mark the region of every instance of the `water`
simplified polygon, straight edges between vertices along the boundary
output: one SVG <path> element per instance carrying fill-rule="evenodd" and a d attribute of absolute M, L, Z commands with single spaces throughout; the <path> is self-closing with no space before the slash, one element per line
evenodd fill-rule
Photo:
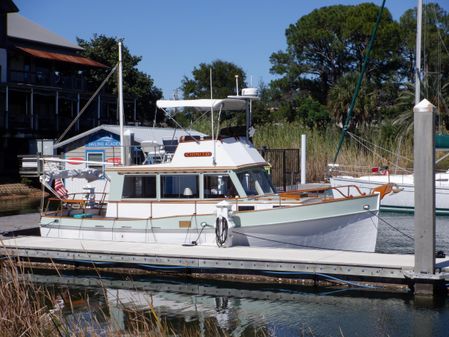
<path fill-rule="evenodd" d="M 79 329 L 81 325 L 91 326 L 93 322 L 103 322 L 95 327 L 98 334 L 103 334 L 115 321 L 115 329 L 124 331 L 131 323 L 136 314 L 151 316 L 150 307 L 153 307 L 159 318 L 168 322 L 175 328 L 188 327 L 206 336 L 215 336 L 214 331 L 224 331 L 230 336 L 411 336 L 449 336 L 449 304 L 447 300 L 426 302 L 418 302 L 412 295 L 405 293 L 386 293 L 374 291 L 346 290 L 330 288 L 318 288 L 291 286 L 285 286 L 196 281 L 191 279 L 175 279 L 154 277 L 129 280 L 103 278 L 101 286 L 94 286 L 96 278 L 87 278 L 80 276 L 44 276 L 34 275 L 36 282 L 49 284 L 59 282 L 60 292 L 76 298 L 77 303 L 90 303 L 76 306 L 73 311 L 67 304 L 62 309 L 74 328 Z M 65 291 L 60 283 L 71 284 Z"/>
<path fill-rule="evenodd" d="M 110 327 L 123 332 L 127 330 L 137 313 L 150 317 L 152 306 L 159 318 L 166 321 L 181 335 L 186 326 L 200 336 L 216 336 L 219 329 L 231 336 L 372 336 L 430 336 L 449 336 L 449 300 L 445 298 L 434 300 L 419 300 L 409 293 L 386 293 L 380 290 L 318 288 L 282 285 L 246 284 L 230 282 L 199 281 L 194 279 L 153 276 L 142 278 L 126 276 L 121 280 L 102 272 L 100 281 L 97 274 L 44 275 L 34 271 L 33 281 L 44 285 L 62 299 L 60 308 L 63 312 L 72 332 L 84 326 L 93 326 L 97 334 L 104 335 Z M 388 253 L 413 253 L 413 215 L 381 213 L 377 251 Z M 449 217 L 437 217 L 436 249 L 449 253 Z M 78 305 L 69 305 L 70 299 Z"/>
<path fill-rule="evenodd" d="M 382 253 L 389 253 L 414 254 L 414 238 L 413 215 L 401 213 L 381 212 L 379 219 L 379 230 L 376 251 Z M 449 254 L 449 216 L 436 216 L 436 249 L 437 251 L 441 250 Z"/>
<path fill-rule="evenodd" d="M 22 199 L 4 200 L 0 200 L 0 216 L 4 216 L 20 214 L 40 212 L 41 198 L 20 198 Z"/>

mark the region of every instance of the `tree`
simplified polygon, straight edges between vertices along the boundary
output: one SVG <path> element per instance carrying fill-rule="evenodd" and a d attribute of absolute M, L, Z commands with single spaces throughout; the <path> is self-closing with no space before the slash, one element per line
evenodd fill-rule
<path fill-rule="evenodd" d="M 440 77 L 447 80 L 449 76 L 449 14 L 436 3 L 430 3 L 423 6 L 422 45 L 422 67 L 424 71 L 424 77 L 431 80 Z M 415 57 L 416 39 L 416 8 L 406 11 L 401 17 L 399 22 L 401 30 L 401 35 L 403 43 L 403 55 L 406 65 L 406 77 L 409 82 L 414 82 Z"/>
<path fill-rule="evenodd" d="M 357 73 L 350 73 L 345 76 L 340 78 L 330 90 L 328 100 L 328 107 L 332 114 L 336 122 L 340 125 L 344 125 L 347 117 L 348 109 L 351 103 L 353 94 L 359 74 Z M 379 91 L 375 89 L 374 85 L 365 79 L 356 101 L 351 120 L 352 126 L 366 124 L 379 117 L 379 108 L 380 104 L 379 99 Z"/>
<path fill-rule="evenodd" d="M 153 80 L 149 75 L 137 70 L 137 66 L 143 57 L 132 55 L 126 45 L 122 44 L 123 76 L 123 95 L 137 99 L 137 113 L 145 123 L 150 123 L 154 118 L 154 114 L 156 110 L 156 101 L 162 97 L 162 93 L 160 89 L 155 86 Z M 110 37 L 94 34 L 93 38 L 89 41 L 77 38 L 78 44 L 84 48 L 82 55 L 92 59 L 108 66 L 108 69 L 91 69 L 86 75 L 87 80 L 93 89 L 97 88 L 106 77 L 110 70 L 118 61 L 118 45 L 119 39 L 115 37 Z M 107 91 L 117 94 L 116 78 L 112 76 L 105 87 Z"/>
<path fill-rule="evenodd" d="M 213 98 L 225 98 L 229 95 L 236 95 L 236 84 L 235 75 L 238 75 L 239 84 L 239 88 L 244 88 L 246 85 L 246 75 L 242 68 L 232 63 L 220 60 L 215 60 L 210 64 L 202 63 L 192 71 L 193 78 L 184 77 L 182 81 L 182 90 L 185 99 L 206 98 L 210 98 L 210 69 L 212 69 L 213 91 Z"/>
<path fill-rule="evenodd" d="M 379 9 L 376 5 L 367 3 L 354 6 L 344 6 L 340 5 L 325 7 L 315 10 L 299 19 L 296 24 L 290 25 L 286 31 L 287 45 L 287 50 L 273 53 L 270 58 L 272 65 L 271 72 L 281 76 L 276 83 L 282 96 L 288 99 L 295 109 L 294 102 L 300 94 L 305 92 L 313 98 L 319 100 L 323 105 L 327 103 L 329 89 L 348 73 L 360 70 L 371 34 Z M 396 76 L 396 72 L 402 65 L 400 57 L 400 34 L 399 25 L 393 20 L 389 11 L 385 9 L 368 66 L 367 77 L 379 87 L 386 81 Z"/>

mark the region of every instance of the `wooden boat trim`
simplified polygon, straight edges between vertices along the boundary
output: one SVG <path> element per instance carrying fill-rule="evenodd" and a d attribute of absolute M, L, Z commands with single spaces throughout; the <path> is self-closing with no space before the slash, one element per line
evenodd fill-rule
<path fill-rule="evenodd" d="M 159 173 L 193 173 L 212 172 L 216 172 L 218 173 L 226 171 L 237 170 L 256 167 L 264 167 L 271 166 L 266 162 L 258 162 L 254 163 L 236 166 L 207 167 L 206 166 L 198 167 L 174 167 L 153 165 L 145 166 L 142 165 L 136 166 L 119 167 L 119 166 L 107 168 L 106 169 L 107 172 L 116 172 L 120 174 L 132 174 Z"/>

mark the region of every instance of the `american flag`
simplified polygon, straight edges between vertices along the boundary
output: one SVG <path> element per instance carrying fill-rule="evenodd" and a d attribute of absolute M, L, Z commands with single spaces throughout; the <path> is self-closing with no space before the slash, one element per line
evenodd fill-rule
<path fill-rule="evenodd" d="M 59 178 L 60 179 L 55 179 L 54 188 L 56 193 L 62 198 L 67 198 L 68 196 L 68 192 L 64 185 L 63 181 Z"/>

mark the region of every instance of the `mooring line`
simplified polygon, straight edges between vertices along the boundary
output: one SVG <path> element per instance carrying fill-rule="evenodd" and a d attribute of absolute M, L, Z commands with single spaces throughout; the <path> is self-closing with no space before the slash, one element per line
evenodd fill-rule
<path fill-rule="evenodd" d="M 369 211 L 374 215 L 378 218 L 378 219 L 382 221 L 393 229 L 400 233 L 411 240 L 414 240 L 414 237 L 411 236 L 402 231 L 394 226 L 384 219 L 379 216 L 379 215 L 372 211 Z"/>
<path fill-rule="evenodd" d="M 305 245 L 294 243 L 281 241 L 273 239 L 270 239 L 249 234 L 236 231 L 233 227 L 232 232 L 233 233 L 234 233 L 252 238 L 263 240 L 276 243 L 280 243 L 282 244 L 295 246 L 303 248 L 308 248 L 322 250 L 340 251 L 351 252 L 359 252 L 361 251 L 347 249 L 329 248 L 318 247 L 318 246 Z"/>

